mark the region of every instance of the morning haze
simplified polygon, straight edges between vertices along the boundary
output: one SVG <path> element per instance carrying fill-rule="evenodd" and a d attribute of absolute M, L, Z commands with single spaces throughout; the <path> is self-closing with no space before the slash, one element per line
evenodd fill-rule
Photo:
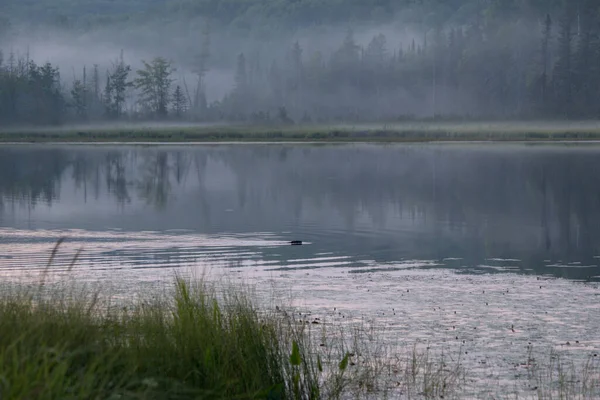
<path fill-rule="evenodd" d="M 600 1 L 589 0 L 0 0 L 0 399 L 263 399 L 267 400 L 414 399 L 600 399 L 600 223 Z"/>
<path fill-rule="evenodd" d="M 599 79 L 600 50 L 598 4 L 592 0 L 574 2 L 504 1 L 483 2 L 472 0 L 409 2 L 312 2 L 307 0 L 290 3 L 263 0 L 227 3 L 199 1 L 170 1 L 78 2 L 76 6 L 58 3 L 9 1 L 0 32 L 2 50 L 0 119 L 5 127 L 23 124 L 68 124 L 85 122 L 166 120 L 192 122 L 239 122 L 259 124 L 281 124 L 385 122 L 422 118 L 533 119 L 564 118 L 592 119 L 600 116 Z M 150 80 L 139 80 L 138 70 L 143 69 L 146 60 Z M 162 66 L 151 61 L 164 59 Z M 146 91 L 154 82 L 156 90 Z"/>

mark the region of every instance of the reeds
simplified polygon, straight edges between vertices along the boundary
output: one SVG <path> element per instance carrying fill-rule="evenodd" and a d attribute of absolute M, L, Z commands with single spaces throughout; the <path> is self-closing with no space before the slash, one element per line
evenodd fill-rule
<path fill-rule="evenodd" d="M 209 282 L 208 278 L 191 280 L 176 276 L 173 285 L 161 294 L 153 293 L 118 301 L 107 294 L 76 283 L 52 280 L 51 263 L 58 250 L 60 241 L 52 252 L 48 266 L 41 274 L 40 284 L 20 287 L 5 287 L 0 293 L 0 399 L 294 399 L 340 399 L 357 398 L 442 399 L 477 398 L 481 384 L 469 380 L 460 355 L 432 353 L 428 350 L 396 347 L 379 337 L 380 329 L 364 322 L 345 324 L 323 320 L 309 322 L 293 309 L 278 307 L 274 310 L 257 307 L 249 290 L 242 287 Z M 529 387 L 525 393 L 506 394 L 508 398 L 565 399 L 593 399 L 600 394 L 599 364 L 593 357 L 582 369 L 555 354 L 551 355 L 549 364 L 538 362 L 531 351 L 526 364 Z"/>
<path fill-rule="evenodd" d="M 56 289 L 46 289 L 43 296 L 26 291 L 0 296 L 0 399 L 49 398 L 293 398 L 319 398 L 319 390 L 316 373 L 301 337 L 296 340 L 294 329 L 273 316 L 260 315 L 245 297 L 234 294 L 218 301 L 214 292 L 204 284 L 192 284 L 178 278 L 171 298 L 125 306 L 109 306 L 96 295 L 78 291 L 76 296 L 52 292 Z M 288 359 L 293 343 L 302 355 L 299 362 L 292 365 Z"/>

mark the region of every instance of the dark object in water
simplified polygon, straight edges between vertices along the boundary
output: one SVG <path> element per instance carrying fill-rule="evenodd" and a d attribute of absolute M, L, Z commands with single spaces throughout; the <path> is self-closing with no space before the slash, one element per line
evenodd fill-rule
<path fill-rule="evenodd" d="M 298 246 L 303 244 L 303 242 L 298 240 L 294 240 L 296 241 L 291 241 L 290 244 L 293 245 Z"/>

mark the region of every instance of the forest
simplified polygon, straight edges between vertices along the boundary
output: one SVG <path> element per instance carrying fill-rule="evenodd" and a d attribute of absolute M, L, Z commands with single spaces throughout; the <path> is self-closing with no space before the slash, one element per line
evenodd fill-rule
<path fill-rule="evenodd" d="M 546 119 L 600 119 L 600 4 L 595 0 L 560 1 L 526 0 L 454 0 L 390 1 L 247 0 L 243 1 L 181 0 L 176 2 L 128 0 L 119 3 L 93 0 L 44 2 L 8 0 L 8 16 L 0 20 L 0 43 L 5 50 L 0 55 L 0 122 L 1 126 L 71 124 L 116 121 L 236 122 L 258 124 L 282 124 L 388 122 L 426 118 L 511 120 Z M 41 24 L 54 24 L 77 35 L 103 24 L 105 30 L 143 22 L 144 26 L 160 25 L 164 20 L 197 19 L 196 29 L 188 31 L 194 49 L 182 64 L 160 53 L 146 60 L 132 60 L 126 50 L 115 54 L 102 66 L 95 63 L 74 70 L 31 58 L 27 52 L 12 47 L 11 38 L 17 37 L 23 26 L 46 14 Z M 338 42 L 320 47 L 302 37 L 323 27 L 341 32 Z M 282 38 L 269 53 L 256 51 L 248 42 L 250 37 L 258 42 L 265 29 Z M 207 92 L 216 72 L 228 71 L 231 81 L 225 93 L 217 97 Z M 223 46 L 223 37 L 234 43 L 239 45 Z"/>

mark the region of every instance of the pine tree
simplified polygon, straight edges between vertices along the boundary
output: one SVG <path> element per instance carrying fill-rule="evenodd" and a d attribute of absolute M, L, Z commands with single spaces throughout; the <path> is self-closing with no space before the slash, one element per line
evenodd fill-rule
<path fill-rule="evenodd" d="M 360 60 L 360 48 L 355 40 L 353 30 L 348 30 L 343 43 L 340 49 L 336 52 L 335 57 L 336 62 L 341 65 L 350 66 L 357 66 Z"/>
<path fill-rule="evenodd" d="M 373 38 L 368 45 L 365 54 L 366 61 L 371 65 L 378 67 L 380 67 L 384 65 L 388 55 L 387 48 L 387 41 L 386 36 L 380 33 Z"/>
<path fill-rule="evenodd" d="M 242 53 L 238 55 L 235 76 L 235 92 L 240 93 L 245 93 L 248 88 L 248 81 L 245 55 Z"/>
<path fill-rule="evenodd" d="M 172 66 L 171 62 L 161 57 L 156 57 L 149 63 L 143 60 L 144 69 L 137 71 L 137 77 L 134 81 L 134 86 L 141 91 L 139 101 L 142 106 L 159 118 L 163 118 L 167 116 L 168 112 L 168 107 L 171 101 L 171 87 L 173 80 L 171 76 L 175 70 Z"/>
<path fill-rule="evenodd" d="M 541 89 L 541 103 L 544 110 L 547 108 L 548 102 L 548 92 L 547 88 L 548 84 L 548 69 L 550 64 L 549 55 L 549 44 L 551 39 L 552 29 L 552 20 L 549 14 L 547 14 L 544 24 L 542 43 L 542 66 Z"/>
<path fill-rule="evenodd" d="M 87 94 L 87 89 L 81 80 L 76 80 L 73 82 L 73 86 L 71 90 L 72 106 L 74 110 L 75 114 L 79 120 L 87 120 L 87 104 L 86 100 Z"/>
<path fill-rule="evenodd" d="M 302 58 L 303 50 L 298 41 L 296 41 L 293 46 L 291 52 L 291 68 L 293 76 L 294 86 L 299 87 L 301 86 L 304 76 L 304 69 L 303 62 Z"/>
<path fill-rule="evenodd" d="M 572 112 L 573 78 L 573 70 L 572 61 L 573 51 L 572 47 L 573 37 L 573 6 L 572 2 L 567 0 L 564 4 L 562 16 L 560 21 L 559 38 L 559 60 L 556 65 L 554 72 L 554 77 L 556 96 L 556 103 L 557 111 L 566 117 L 571 116 Z"/>
<path fill-rule="evenodd" d="M 296 41 L 293 46 L 290 55 L 290 64 L 291 76 L 289 83 L 290 94 L 292 97 L 292 112 L 298 112 L 302 99 L 304 87 L 304 67 L 302 57 L 303 50 L 298 41 Z"/>
<path fill-rule="evenodd" d="M 232 95 L 233 104 L 232 105 L 233 109 L 231 110 L 234 115 L 244 118 L 249 108 L 249 89 L 246 59 L 245 55 L 242 53 L 237 56 L 237 62 L 234 80 L 235 80 L 235 86 Z"/>
<path fill-rule="evenodd" d="M 92 88 L 94 99 L 98 100 L 100 97 L 100 83 L 99 68 L 97 64 L 94 65 L 94 66 L 92 78 Z"/>
<path fill-rule="evenodd" d="M 386 73 L 386 63 L 388 58 L 388 54 L 386 45 L 387 40 L 384 34 L 378 34 L 372 38 L 365 51 L 363 57 L 363 61 L 364 69 L 363 74 L 367 74 L 361 81 L 363 91 L 373 91 L 379 96 L 382 88 L 385 84 L 385 81 L 389 78 Z"/>
<path fill-rule="evenodd" d="M 446 50 L 444 42 L 445 36 L 441 26 L 437 26 L 434 33 L 432 52 L 432 102 L 433 106 L 432 113 L 434 117 L 438 115 L 438 88 L 440 77 L 445 78 L 445 50 Z"/>
<path fill-rule="evenodd" d="M 58 68 L 47 62 L 39 68 L 34 62 L 30 60 L 29 77 L 29 82 L 31 94 L 35 97 L 34 107 L 31 110 L 30 119 L 38 123 L 44 123 L 56 125 L 62 123 L 65 104 L 65 100 L 60 88 L 60 76 Z"/>
<path fill-rule="evenodd" d="M 211 30 L 209 21 L 206 21 L 202 34 L 202 45 L 200 53 L 197 60 L 197 66 L 194 71 L 198 79 L 192 105 L 196 111 L 205 111 L 206 106 L 205 77 L 209 70 L 209 63 L 211 52 Z"/>
<path fill-rule="evenodd" d="M 268 72 L 268 81 L 270 89 L 270 94 L 276 104 L 282 104 L 284 96 L 284 92 L 282 80 L 282 74 L 280 69 L 276 61 L 274 60 L 271 65 Z"/>
<path fill-rule="evenodd" d="M 89 84 L 85 84 L 87 91 L 86 103 L 87 107 L 88 118 L 92 119 L 96 119 L 101 116 L 103 107 L 102 102 L 102 95 L 100 91 L 100 78 L 98 66 L 94 64 Z"/>
<path fill-rule="evenodd" d="M 325 67 L 323 58 L 323 54 L 319 51 L 315 51 L 308 60 L 306 68 L 306 77 L 307 85 L 310 89 L 317 90 L 321 88 L 324 82 L 325 72 Z"/>
<path fill-rule="evenodd" d="M 129 74 L 131 71 L 131 67 L 124 62 L 123 54 L 122 52 L 119 60 L 114 64 L 110 79 L 112 98 L 112 110 L 115 118 L 118 118 L 122 115 L 125 102 L 125 96 L 127 88 L 131 87 L 132 83 L 128 81 Z"/>
<path fill-rule="evenodd" d="M 595 0 L 583 0 L 581 5 L 580 30 L 579 38 L 577 48 L 574 57 L 574 94 L 576 98 L 576 108 L 580 117 L 586 117 L 594 115 L 595 101 L 594 96 L 598 93 L 600 86 L 598 86 L 598 66 L 594 64 L 598 61 L 596 50 L 596 44 L 599 38 L 598 25 L 600 22 L 598 13 L 600 9 Z"/>
<path fill-rule="evenodd" d="M 173 93 L 172 105 L 173 107 L 173 112 L 177 118 L 181 118 L 187 110 L 187 101 L 182 89 L 180 85 L 177 85 Z"/>
<path fill-rule="evenodd" d="M 333 54 L 332 67 L 333 84 L 338 86 L 351 85 L 358 88 L 360 73 L 360 48 L 355 40 L 353 30 L 348 30 L 343 43 L 341 47 Z"/>
<path fill-rule="evenodd" d="M 113 89 L 111 83 L 110 77 L 110 73 L 107 71 L 106 78 L 106 82 L 104 90 L 102 97 L 102 102 L 104 106 L 105 116 L 111 119 L 114 115 L 113 96 Z"/>

